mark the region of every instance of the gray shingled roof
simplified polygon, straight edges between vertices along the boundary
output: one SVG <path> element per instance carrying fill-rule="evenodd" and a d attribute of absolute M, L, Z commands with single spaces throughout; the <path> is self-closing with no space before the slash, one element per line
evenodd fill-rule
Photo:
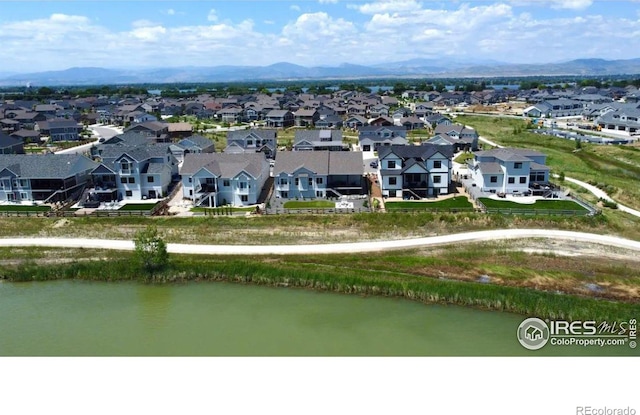
<path fill-rule="evenodd" d="M 17 155 L 0 155 L 0 170 L 6 168 L 12 171 L 20 177 L 29 178 L 67 178 L 79 173 L 93 170 L 99 165 L 82 155 L 52 154 L 19 154 Z"/>
<path fill-rule="evenodd" d="M 231 178 L 236 176 L 243 171 L 255 178 L 259 177 L 263 168 L 267 161 L 263 153 L 241 153 L 237 154 L 227 153 L 189 153 L 185 155 L 183 164 L 180 170 L 180 174 L 184 176 L 193 175 L 203 168 L 206 169 L 218 177 L 227 178 Z"/>
<path fill-rule="evenodd" d="M 440 153 L 450 160 L 453 156 L 453 150 L 451 146 L 424 143 L 420 146 L 404 145 L 383 146 L 378 149 L 378 153 L 379 159 L 383 159 L 392 152 L 399 157 L 406 160 L 410 158 L 418 158 L 424 160 L 431 158 L 435 153 Z"/>
<path fill-rule="evenodd" d="M 479 163 L 479 168 L 483 174 L 503 174 L 503 171 L 499 163 L 495 162 L 483 162 Z"/>
<path fill-rule="evenodd" d="M 6 148 L 14 146 L 18 144 L 22 143 L 22 140 L 18 138 L 10 136 L 4 133 L 0 132 L 0 148 Z"/>
<path fill-rule="evenodd" d="M 250 135 L 256 136 L 262 139 L 275 139 L 277 134 L 276 130 L 272 129 L 253 129 L 249 130 L 245 130 L 227 131 L 227 139 L 230 140 L 244 139 L 246 137 Z"/>
<path fill-rule="evenodd" d="M 534 150 L 523 149 L 509 148 L 500 148 L 483 151 L 479 151 L 474 153 L 478 156 L 483 157 L 492 157 L 496 159 L 504 161 L 523 162 L 532 161 L 529 157 L 534 156 L 546 156 L 542 153 L 538 152 Z"/>
<path fill-rule="evenodd" d="M 295 130 L 294 147 L 297 143 L 304 142 L 308 142 L 315 145 L 326 145 L 329 143 L 336 143 L 338 144 L 342 142 L 342 130 L 325 130 L 318 129 L 314 130 Z M 331 141 L 322 141 L 322 138 L 328 138 L 329 136 Z"/>
<path fill-rule="evenodd" d="M 305 168 L 313 172 L 318 175 L 363 175 L 364 171 L 362 159 L 362 154 L 359 152 L 306 151 L 298 152 L 278 152 L 274 168 L 274 177 L 282 173 L 291 174 L 301 168 Z"/>

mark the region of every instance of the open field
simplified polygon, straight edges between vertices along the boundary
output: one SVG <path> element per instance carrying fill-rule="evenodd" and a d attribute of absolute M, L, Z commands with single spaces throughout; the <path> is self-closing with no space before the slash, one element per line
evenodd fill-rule
<path fill-rule="evenodd" d="M 581 149 L 576 149 L 575 142 L 560 138 L 529 133 L 526 129 L 526 121 L 512 118 L 483 117 L 478 116 L 458 116 L 455 120 L 475 128 L 481 136 L 505 146 L 529 148 L 544 152 L 547 156 L 547 164 L 552 168 L 552 172 L 558 174 L 563 172 L 567 175 L 583 181 L 589 182 L 608 192 L 611 197 L 619 202 L 635 209 L 640 209 L 640 144 L 630 145 L 612 146 L 581 143 Z"/>
<path fill-rule="evenodd" d="M 595 216 L 533 216 L 529 217 L 485 214 L 472 212 L 458 213 L 448 213 L 417 211 L 410 213 L 401 212 L 312 215 L 281 215 L 228 217 L 224 216 L 175 217 L 76 217 L 64 218 L 0 217 L 0 237 L 38 236 L 43 237 L 82 237 L 132 240 L 136 232 L 151 224 L 156 225 L 168 242 L 219 244 L 298 244 L 367 241 L 387 239 L 401 239 L 448 234 L 458 232 L 478 230 L 520 228 L 557 229 L 580 231 L 621 236 L 630 239 L 640 240 L 640 219 L 607 208 L 604 214 Z"/>

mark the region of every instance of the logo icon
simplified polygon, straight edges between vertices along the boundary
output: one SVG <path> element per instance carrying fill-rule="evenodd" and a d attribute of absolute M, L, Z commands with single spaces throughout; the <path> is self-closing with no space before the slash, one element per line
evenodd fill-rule
<path fill-rule="evenodd" d="M 543 347 L 549 341 L 550 335 L 549 327 L 547 326 L 546 322 L 538 318 L 527 318 L 519 325 L 517 334 L 518 340 L 522 346 L 529 350 L 537 350 Z"/>

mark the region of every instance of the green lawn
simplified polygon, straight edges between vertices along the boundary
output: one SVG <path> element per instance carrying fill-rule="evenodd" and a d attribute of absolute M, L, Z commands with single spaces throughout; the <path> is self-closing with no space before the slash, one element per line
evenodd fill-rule
<path fill-rule="evenodd" d="M 238 207 L 223 206 L 219 207 L 215 207 L 211 208 L 205 207 L 195 207 L 191 209 L 191 212 L 203 212 L 207 213 L 220 212 L 252 212 L 256 211 L 256 207 Z"/>
<path fill-rule="evenodd" d="M 462 164 L 466 164 L 466 161 L 470 159 L 473 159 L 474 157 L 473 153 L 463 153 L 454 159 L 455 162 Z"/>
<path fill-rule="evenodd" d="M 587 210 L 580 205 L 572 201 L 566 200 L 539 200 L 532 204 L 523 204 L 511 201 L 505 201 L 486 198 L 482 198 L 478 199 L 488 208 L 507 209 L 541 210 L 566 210 L 587 212 Z"/>
<path fill-rule="evenodd" d="M 120 211 L 149 211 L 153 209 L 157 204 L 158 203 L 145 203 L 141 204 L 127 204 L 118 209 Z"/>
<path fill-rule="evenodd" d="M 409 201 L 387 202 L 385 204 L 386 210 L 409 209 L 423 210 L 434 209 L 471 209 L 473 206 L 466 197 L 456 197 L 433 202 L 423 201 Z"/>
<path fill-rule="evenodd" d="M 322 200 L 316 201 L 288 201 L 284 203 L 284 208 L 289 209 L 304 209 L 325 208 L 335 208 L 335 202 L 326 201 Z"/>
<path fill-rule="evenodd" d="M 37 206 L 17 205 L 0 205 L 0 211 L 19 212 L 23 212 L 27 211 L 34 212 L 42 212 L 51 210 L 51 206 Z"/>

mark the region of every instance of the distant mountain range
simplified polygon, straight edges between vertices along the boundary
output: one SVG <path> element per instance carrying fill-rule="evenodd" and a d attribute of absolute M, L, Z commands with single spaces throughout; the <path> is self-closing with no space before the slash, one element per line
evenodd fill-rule
<path fill-rule="evenodd" d="M 286 80 L 358 79 L 392 77 L 503 77 L 526 76 L 594 76 L 640 74 L 640 58 L 625 60 L 581 59 L 558 63 L 538 64 L 512 64 L 495 61 L 486 61 L 470 63 L 447 59 L 418 59 L 367 66 L 347 64 L 331 67 L 306 67 L 284 62 L 266 66 L 229 66 L 199 67 L 191 66 L 172 68 L 140 69 L 110 69 L 91 67 L 72 68 L 64 70 L 19 74 L 0 73 L 0 86 L 23 86 L 28 84 L 35 87 L 40 86 L 119 84 L 197 82 L 275 81 Z"/>

